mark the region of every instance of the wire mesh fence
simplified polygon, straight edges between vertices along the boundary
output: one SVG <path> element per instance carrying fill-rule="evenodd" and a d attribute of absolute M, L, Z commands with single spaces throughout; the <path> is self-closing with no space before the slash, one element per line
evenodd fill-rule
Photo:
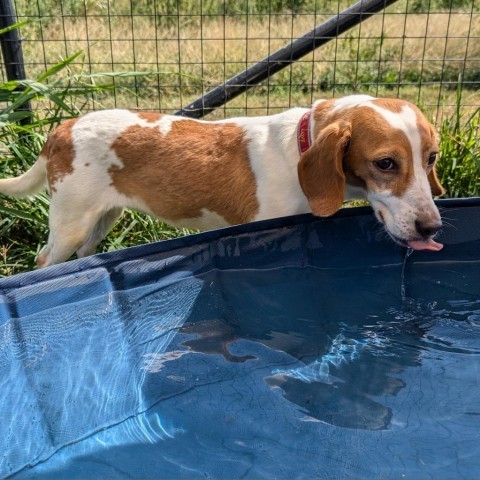
<path fill-rule="evenodd" d="M 70 67 L 71 72 L 84 81 L 111 85 L 111 89 L 92 94 L 82 109 L 117 107 L 175 112 L 244 69 L 259 61 L 351 5 L 353 1 L 301 0 L 67 0 L 15 0 L 15 7 L 18 21 L 29 20 L 21 29 L 27 78 L 35 78 L 60 60 L 80 50 L 85 50 Z M 382 96 L 397 96 L 412 100 L 421 106 L 437 121 L 456 107 L 458 90 L 462 90 L 461 105 L 466 111 L 480 107 L 480 2 L 476 0 L 400 0 L 270 77 L 210 114 L 206 118 L 221 118 L 236 115 L 272 114 L 293 106 L 307 106 L 317 99 L 359 92 Z"/>

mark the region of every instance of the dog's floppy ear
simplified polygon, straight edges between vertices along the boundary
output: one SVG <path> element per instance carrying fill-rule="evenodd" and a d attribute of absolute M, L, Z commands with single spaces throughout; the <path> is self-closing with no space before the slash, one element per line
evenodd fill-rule
<path fill-rule="evenodd" d="M 439 180 L 437 175 L 435 165 L 428 175 L 428 180 L 430 185 L 431 191 L 433 196 L 439 196 L 444 195 L 445 191 Z M 433 125 L 429 124 L 430 135 L 437 144 L 439 140 L 439 136 Z"/>
<path fill-rule="evenodd" d="M 444 195 L 445 191 L 438 178 L 435 167 L 434 166 L 428 175 L 428 179 L 432 193 L 433 196 L 439 196 Z"/>
<path fill-rule="evenodd" d="M 339 121 L 325 127 L 319 134 L 314 143 L 301 157 L 298 166 L 298 174 L 301 187 L 309 202 L 312 212 L 318 216 L 330 216 L 340 209 L 344 199 L 346 186 L 346 181 L 342 163 L 344 155 L 348 147 L 351 134 L 351 125 L 344 121 Z"/>

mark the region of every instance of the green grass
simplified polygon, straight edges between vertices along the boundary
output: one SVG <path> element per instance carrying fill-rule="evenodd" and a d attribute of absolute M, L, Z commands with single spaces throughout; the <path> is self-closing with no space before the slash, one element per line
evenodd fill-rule
<path fill-rule="evenodd" d="M 453 198 L 475 196 L 480 196 L 480 108 L 468 115 L 462 114 L 461 103 L 462 90 L 458 89 L 457 94 L 456 113 L 451 117 L 445 119 L 440 127 L 440 159 L 437 170 L 442 184 L 446 190 L 446 197 Z"/>

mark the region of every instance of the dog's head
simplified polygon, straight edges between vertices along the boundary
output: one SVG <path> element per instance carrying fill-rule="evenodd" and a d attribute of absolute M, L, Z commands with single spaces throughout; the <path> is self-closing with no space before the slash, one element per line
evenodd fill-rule
<path fill-rule="evenodd" d="M 313 107 L 311 127 L 314 139 L 311 146 L 301 157 L 298 168 L 299 180 L 313 213 L 320 216 L 328 216 L 340 209 L 348 187 L 361 189 L 369 200 L 379 221 L 384 225 L 387 232 L 397 243 L 417 249 L 439 250 L 441 246 L 432 239 L 442 226 L 440 215 L 432 197 L 444 193 L 436 174 L 435 165 L 438 155 L 438 147 L 435 130 L 415 105 L 399 99 L 380 99 L 359 95 L 336 100 L 318 101 Z"/>

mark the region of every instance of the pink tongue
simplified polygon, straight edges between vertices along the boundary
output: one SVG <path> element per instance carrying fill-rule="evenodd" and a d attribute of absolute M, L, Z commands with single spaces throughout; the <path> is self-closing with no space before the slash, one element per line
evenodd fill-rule
<path fill-rule="evenodd" d="M 438 243 L 433 240 L 434 239 L 429 238 L 428 240 L 417 240 L 408 242 L 408 246 L 414 250 L 420 250 L 439 251 L 443 248 L 443 244 Z"/>

